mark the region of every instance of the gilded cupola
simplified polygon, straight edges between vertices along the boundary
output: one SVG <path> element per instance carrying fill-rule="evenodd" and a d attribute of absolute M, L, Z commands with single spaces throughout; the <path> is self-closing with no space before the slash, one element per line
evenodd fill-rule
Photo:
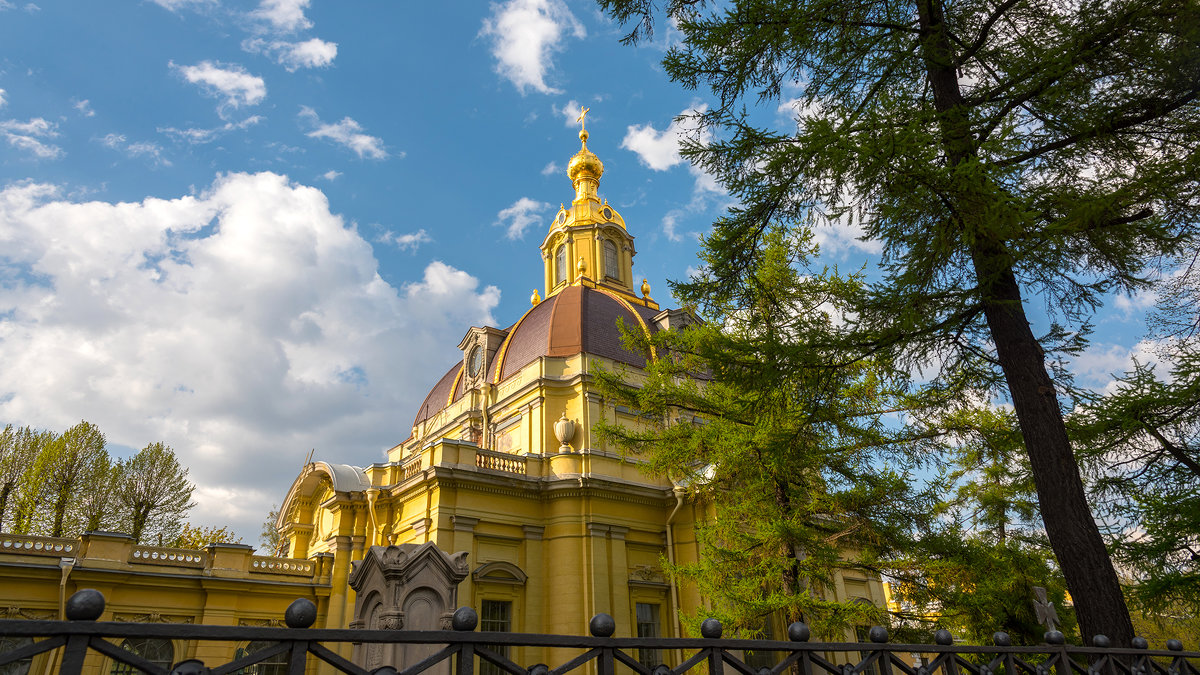
<path fill-rule="evenodd" d="M 587 140 L 589 135 L 585 128 L 580 130 L 579 135 L 581 142 L 581 150 L 570 159 L 567 169 L 567 173 L 576 192 L 574 204 L 587 200 L 599 202 L 598 191 L 598 184 L 604 170 L 603 164 L 597 156 L 587 148 Z"/>
<path fill-rule="evenodd" d="M 588 148 L 589 132 L 582 127 L 579 136 L 582 147 L 569 161 L 566 171 L 576 195 L 569 205 L 563 205 L 555 215 L 541 247 L 544 262 L 547 299 L 569 286 L 582 284 L 615 292 L 640 304 L 653 303 L 645 292 L 638 297 L 632 269 L 635 252 L 632 236 L 628 234 L 623 218 L 597 191 L 605 168 L 598 156 Z M 585 123 L 588 109 L 583 108 L 579 118 L 581 125 Z"/>

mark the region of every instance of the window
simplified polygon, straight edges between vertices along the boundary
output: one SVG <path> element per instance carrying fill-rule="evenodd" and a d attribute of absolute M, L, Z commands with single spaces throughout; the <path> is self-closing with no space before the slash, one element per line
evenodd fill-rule
<path fill-rule="evenodd" d="M 481 606 L 480 631 L 512 632 L 512 601 L 483 600 Z M 507 675 L 507 672 L 493 664 L 481 659 L 478 671 L 479 675 Z M 486 648 L 506 658 L 510 658 L 510 648 L 506 645 L 486 645 Z"/>
<path fill-rule="evenodd" d="M 263 661 L 237 671 L 238 675 L 286 675 L 290 664 L 290 651 L 285 651 Z M 250 643 L 246 647 L 237 649 L 235 658 L 241 658 L 278 644 L 273 641 L 255 641 Z"/>
<path fill-rule="evenodd" d="M 125 640 L 120 644 L 121 648 L 131 652 L 164 669 L 170 669 L 173 661 L 174 653 L 173 646 L 170 640 L 149 638 L 131 638 Z M 141 673 L 142 671 L 127 664 L 114 661 L 110 673 L 114 675 Z"/>
<path fill-rule="evenodd" d="M 34 640 L 29 637 L 4 636 L 0 638 L 0 655 L 33 644 Z M 32 656 L 0 667 L 0 675 L 28 675 L 32 662 Z"/>
<path fill-rule="evenodd" d="M 556 249 L 555 260 L 555 285 L 559 284 L 566 280 L 567 275 L 566 264 L 566 245 L 561 245 Z"/>
<path fill-rule="evenodd" d="M 855 637 L 858 642 L 870 643 L 869 632 L 871 627 L 865 626 L 855 626 Z M 879 671 L 877 662 L 873 662 L 870 666 L 866 668 L 862 671 L 862 675 L 879 675 Z M 864 660 L 872 654 L 871 650 L 859 651 L 860 656 L 860 660 Z"/>
<path fill-rule="evenodd" d="M 604 255 L 604 272 L 605 276 L 610 278 L 619 279 L 619 271 L 617 263 L 617 248 L 614 242 L 610 240 L 605 240 L 603 245 Z"/>
<path fill-rule="evenodd" d="M 656 638 L 661 636 L 659 604 L 635 603 L 637 638 Z M 656 666 L 662 663 L 661 652 L 658 648 L 639 648 L 638 653 L 638 659 L 640 663 L 653 670 Z"/>
<path fill-rule="evenodd" d="M 756 672 L 764 668 L 770 669 L 775 666 L 778 660 L 778 656 L 775 652 L 767 650 L 747 650 L 745 653 L 745 661 L 746 665 Z M 758 639 L 771 640 L 775 639 L 773 632 L 771 620 L 769 616 L 764 622 L 761 632 Z"/>

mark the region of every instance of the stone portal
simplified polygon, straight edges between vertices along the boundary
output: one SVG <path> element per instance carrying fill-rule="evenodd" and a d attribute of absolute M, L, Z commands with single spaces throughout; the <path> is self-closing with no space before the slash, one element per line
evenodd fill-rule
<path fill-rule="evenodd" d="M 452 614 L 457 606 L 457 586 L 468 574 L 467 560 L 468 552 L 446 553 L 431 542 L 421 544 L 404 544 L 397 546 L 372 546 L 362 560 L 353 562 L 348 584 L 356 593 L 354 620 L 349 624 L 352 629 L 417 630 L 450 630 Z M 441 649 L 443 645 L 358 643 L 354 648 L 353 662 L 369 671 L 387 664 L 401 671 Z M 424 672 L 434 675 L 450 675 L 450 664 L 448 660 Z"/>

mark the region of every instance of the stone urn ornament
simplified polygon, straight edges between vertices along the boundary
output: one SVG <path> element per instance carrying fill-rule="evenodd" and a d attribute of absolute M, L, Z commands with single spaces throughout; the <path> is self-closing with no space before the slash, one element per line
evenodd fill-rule
<path fill-rule="evenodd" d="M 565 410 L 560 418 L 554 423 L 554 431 L 556 438 L 560 441 L 561 445 L 559 449 L 560 452 L 568 452 L 572 451 L 570 443 L 575 434 L 576 425 L 574 421 L 568 419 Z"/>

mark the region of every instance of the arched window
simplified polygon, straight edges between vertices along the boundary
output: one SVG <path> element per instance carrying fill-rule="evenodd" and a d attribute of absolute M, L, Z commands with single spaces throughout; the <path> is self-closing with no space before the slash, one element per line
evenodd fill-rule
<path fill-rule="evenodd" d="M 566 245 L 559 245 L 556 251 L 555 258 L 555 285 L 559 284 L 566 280 L 567 276 L 566 263 Z"/>
<path fill-rule="evenodd" d="M 130 638 L 122 641 L 121 648 L 131 652 L 164 669 L 170 669 L 173 662 L 174 652 L 173 646 L 170 640 L 151 638 Z M 130 665 L 114 661 L 109 675 L 121 675 L 139 673 L 143 672 Z"/>
<path fill-rule="evenodd" d="M 237 671 L 238 675 L 286 675 L 288 671 L 290 662 L 290 651 L 284 651 L 265 660 Z M 279 644 L 273 641 L 255 641 L 250 643 L 244 648 L 238 648 L 235 658 L 240 658 Z"/>
<path fill-rule="evenodd" d="M 617 248 L 615 243 L 610 240 L 605 240 L 603 245 L 604 257 L 604 273 L 605 277 L 616 279 L 620 278 L 617 260 Z"/>

